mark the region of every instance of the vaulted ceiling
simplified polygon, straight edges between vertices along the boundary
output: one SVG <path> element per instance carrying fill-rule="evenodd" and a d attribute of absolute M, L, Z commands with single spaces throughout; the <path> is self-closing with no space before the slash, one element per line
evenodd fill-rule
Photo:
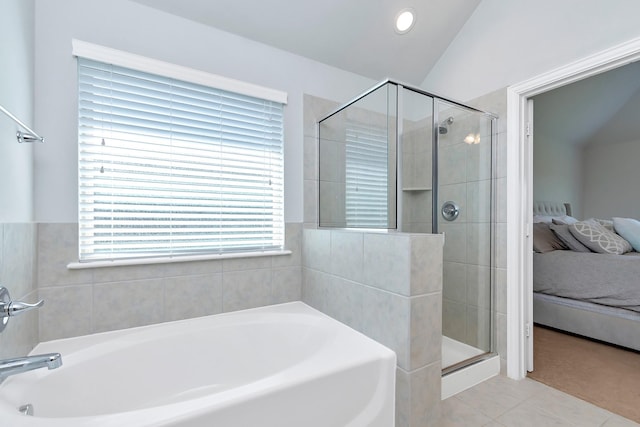
<path fill-rule="evenodd" d="M 587 145 L 640 141 L 640 61 L 574 83 L 534 97 L 534 140 L 541 139 L 557 144 Z"/>
<path fill-rule="evenodd" d="M 348 71 L 377 80 L 391 78 L 415 85 L 420 85 L 431 69 L 474 11 L 481 0 L 325 0 L 313 2 L 298 0 L 133 0 L 142 4 L 321 62 Z M 402 35 L 396 33 L 393 26 L 396 14 L 404 8 L 413 8 L 416 14 L 416 21 L 412 30 Z"/>
<path fill-rule="evenodd" d="M 391 78 L 414 85 L 420 85 L 482 0 L 325 0 L 318 2 L 293 0 L 131 0 L 138 3 L 311 59 L 376 80 Z M 640 64 L 632 64 L 540 95 L 535 98 L 535 118 L 536 132 L 559 143 L 584 145 L 599 142 L 620 142 L 640 133 L 640 118 L 637 113 L 640 107 Z M 393 27 L 395 17 L 399 11 L 411 7 L 416 13 L 415 28 L 403 35 L 397 34 Z"/>

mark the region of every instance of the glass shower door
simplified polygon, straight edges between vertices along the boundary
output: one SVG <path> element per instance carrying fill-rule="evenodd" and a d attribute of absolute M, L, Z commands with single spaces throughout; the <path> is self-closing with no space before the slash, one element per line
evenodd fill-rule
<path fill-rule="evenodd" d="M 480 112 L 437 99 L 435 103 L 434 132 L 437 143 L 437 202 L 433 210 L 435 232 L 445 233 L 443 277 L 443 370 L 454 370 L 479 357 L 492 351 L 492 262 L 493 258 L 492 229 L 492 118 Z"/>

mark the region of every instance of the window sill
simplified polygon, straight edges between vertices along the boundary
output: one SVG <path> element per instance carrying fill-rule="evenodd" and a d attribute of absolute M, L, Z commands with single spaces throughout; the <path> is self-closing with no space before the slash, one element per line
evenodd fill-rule
<path fill-rule="evenodd" d="M 276 250 L 219 254 L 193 255 L 174 257 L 156 257 L 128 259 L 106 260 L 82 262 L 72 262 L 67 265 L 67 269 L 73 270 L 82 269 L 139 265 L 165 264 L 172 263 L 217 260 L 243 258 L 249 258 L 271 256 L 291 255 L 292 250 Z"/>

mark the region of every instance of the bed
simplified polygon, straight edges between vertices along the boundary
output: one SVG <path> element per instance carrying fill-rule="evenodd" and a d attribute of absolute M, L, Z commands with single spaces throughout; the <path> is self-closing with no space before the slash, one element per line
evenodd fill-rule
<path fill-rule="evenodd" d="M 535 323 L 640 351 L 640 253 L 633 251 L 618 255 L 554 248 L 533 254 L 533 311 Z M 559 222 L 571 214 L 570 206 L 564 203 L 536 202 L 534 206 L 534 217 L 541 218 L 543 222 L 550 218 L 559 218 Z M 537 234 L 534 227 L 534 248 Z"/>

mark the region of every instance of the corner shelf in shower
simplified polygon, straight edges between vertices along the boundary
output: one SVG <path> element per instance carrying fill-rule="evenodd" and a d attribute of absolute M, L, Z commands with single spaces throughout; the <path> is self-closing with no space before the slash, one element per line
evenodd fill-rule
<path fill-rule="evenodd" d="M 414 192 L 427 191 L 432 191 L 432 188 L 430 187 L 405 187 L 407 188 L 402 188 L 402 191 Z"/>

